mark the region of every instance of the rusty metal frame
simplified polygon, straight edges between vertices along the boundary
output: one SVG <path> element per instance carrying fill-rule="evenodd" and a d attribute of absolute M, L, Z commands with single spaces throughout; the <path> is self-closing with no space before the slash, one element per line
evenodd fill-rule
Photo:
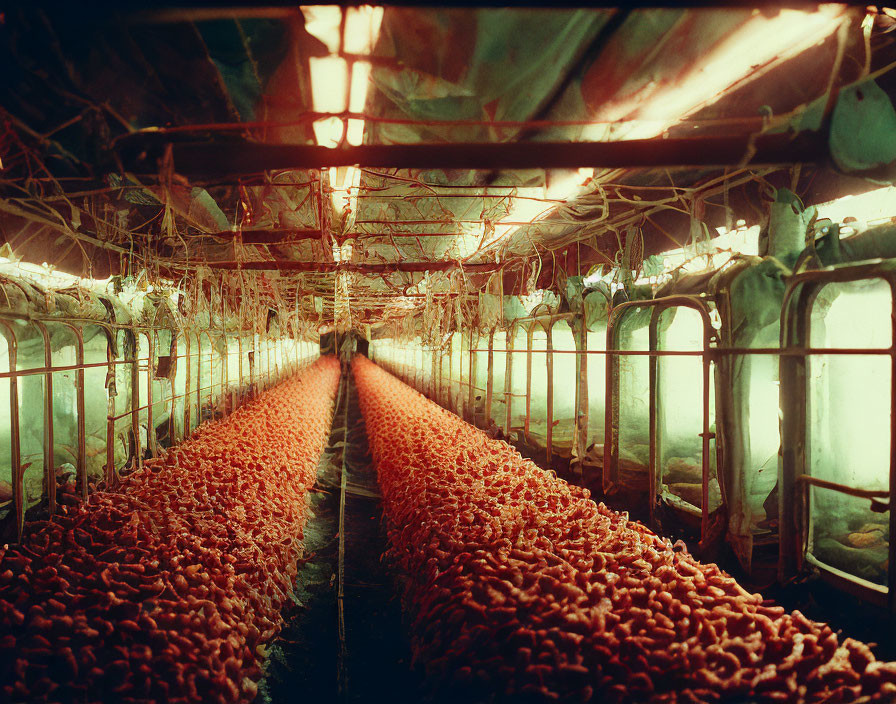
<path fill-rule="evenodd" d="M 658 356 L 700 356 L 703 363 L 703 419 L 701 536 L 706 537 L 708 526 L 708 489 L 710 450 L 709 409 L 709 379 L 716 349 L 709 346 L 715 332 L 710 321 L 706 298 L 692 295 L 674 295 L 661 298 L 627 302 L 617 305 L 610 311 L 607 327 L 607 344 L 605 428 L 603 486 L 604 492 L 611 493 L 618 489 L 619 435 L 619 408 L 620 357 L 647 355 L 650 361 L 648 397 L 649 411 L 649 439 L 648 484 L 650 517 L 653 521 L 657 495 L 656 441 L 657 361 Z M 700 312 L 704 325 L 704 349 L 700 351 L 669 351 L 657 350 L 656 328 L 660 311 L 676 306 L 690 307 Z M 620 350 L 619 327 L 628 311 L 653 308 L 648 326 L 648 350 Z M 716 444 L 717 469 L 719 448 Z"/>
<path fill-rule="evenodd" d="M 210 412 L 214 418 L 215 413 L 215 408 L 221 392 L 219 387 L 219 394 L 214 393 L 216 384 L 214 372 L 214 360 L 217 353 L 215 347 L 215 343 L 209 331 L 205 330 L 198 333 L 200 349 L 200 385 L 203 378 L 203 350 L 202 341 L 204 337 L 208 345 L 208 351 L 207 358 L 209 382 L 208 389 L 209 392 L 205 402 Z M 199 419 L 202 422 L 202 414 L 203 402 L 200 388 L 197 392 L 198 399 Z"/>
<path fill-rule="evenodd" d="M 588 355 L 605 353 L 607 349 L 590 351 L 588 347 L 588 334 L 593 331 L 588 328 L 585 312 L 585 298 L 592 293 L 600 293 L 606 300 L 607 324 L 614 308 L 612 297 L 606 289 L 598 288 L 584 296 L 580 319 L 578 315 L 574 320 L 581 320 L 581 352 L 577 355 L 580 359 L 579 376 L 579 385 L 584 388 L 577 410 L 583 426 L 582 431 L 584 440 L 581 457 L 584 458 L 584 452 L 591 443 L 591 438 L 589 434 L 591 425 L 590 410 L 591 389 L 588 383 Z M 606 426 L 608 390 L 605 371 L 604 394 L 604 415 L 601 422 Z M 583 482 L 587 482 L 583 463 L 582 476 Z M 606 347 L 606 328 L 604 331 L 604 347 Z M 606 450 L 607 441 L 605 429 L 604 448 Z M 604 354 L 606 368 L 607 356 Z"/>
<path fill-rule="evenodd" d="M 551 464 L 553 456 L 554 405 L 554 390 L 556 386 L 554 376 L 554 353 L 564 353 L 553 348 L 553 339 L 554 329 L 557 323 L 563 321 L 567 321 L 578 349 L 567 351 L 575 353 L 577 361 L 583 357 L 579 354 L 578 343 L 573 325 L 577 317 L 573 312 L 554 314 L 546 318 L 539 319 L 546 328 L 546 356 L 547 390 L 546 419 L 547 424 L 546 439 L 546 461 Z M 578 373 L 575 388 L 574 412 L 576 416 L 574 419 L 573 448 L 576 444 L 579 403 L 579 393 Z"/>
<path fill-rule="evenodd" d="M 158 325 L 158 308 L 154 322 L 148 325 L 121 323 L 111 320 L 49 316 L 27 316 L 10 312 L 0 313 L 0 333 L 7 340 L 9 368 L 0 372 L 0 379 L 8 379 L 10 402 L 10 435 L 13 494 L 17 540 L 22 539 L 25 516 L 24 475 L 21 465 L 21 422 L 19 408 L 19 378 L 31 376 L 43 376 L 43 432 L 42 447 L 45 493 L 51 515 L 56 512 L 55 441 L 53 397 L 54 373 L 74 372 L 77 447 L 75 483 L 81 498 L 88 497 L 86 434 L 85 370 L 98 368 L 106 370 L 106 386 L 113 369 L 120 365 L 128 365 L 130 370 L 130 402 L 127 411 L 118 412 L 112 397 L 106 396 L 106 442 L 103 478 L 107 486 L 114 485 L 118 475 L 115 461 L 116 423 L 129 415 L 132 440 L 128 445 L 136 466 L 142 466 L 144 449 L 141 437 L 141 412 L 146 411 L 148 449 L 153 456 L 158 454 L 153 415 L 154 406 L 160 402 L 169 407 L 169 440 L 176 443 L 175 401 L 184 398 L 184 431 L 189 431 L 191 409 L 189 401 L 194 396 L 200 410 L 204 391 L 208 391 L 210 401 L 214 402 L 215 378 L 206 386 L 201 385 L 203 335 L 210 345 L 207 355 L 211 361 L 215 354 L 215 342 L 212 330 L 193 330 L 173 320 L 171 325 Z M 43 366 L 18 370 L 18 335 L 13 322 L 31 324 L 42 340 L 44 351 Z M 169 380 L 172 385 L 170 398 L 154 399 L 153 386 L 156 381 L 158 335 L 164 331 L 171 336 L 169 351 L 172 363 Z M 70 331 L 73 337 L 75 363 L 55 366 L 53 359 L 50 325 Z M 84 332 L 85 326 L 94 326 L 105 338 L 105 361 L 86 363 Z M 173 386 L 180 359 L 187 360 L 186 387 L 182 395 Z M 229 382 L 228 367 L 230 352 L 229 347 L 222 356 L 220 386 L 222 397 Z M 184 335 L 187 350 L 185 355 L 176 354 L 179 335 Z M 132 344 L 133 354 L 116 351 L 122 332 L 125 348 Z M 189 361 L 198 354 L 198 373 L 194 374 Z M 146 373 L 146 388 L 141 388 L 140 373 Z M 294 368 L 298 369 L 299 349 L 296 345 Z M 219 332 L 226 345 L 227 333 L 223 330 Z M 242 373 L 238 387 L 244 387 Z M 193 385 L 191 376 L 198 376 Z M 140 405 L 145 395 L 146 405 Z"/>
<path fill-rule="evenodd" d="M 505 434 L 509 435 L 512 429 L 512 407 L 513 391 L 512 382 L 513 360 L 513 354 L 515 346 L 515 339 L 518 326 L 515 320 L 514 323 L 506 330 L 505 337 L 505 386 L 504 390 L 505 402 Z"/>
<path fill-rule="evenodd" d="M 257 394 L 257 384 L 256 380 L 257 374 L 257 361 L 256 356 L 257 352 L 256 337 L 254 331 L 250 336 L 252 342 L 251 345 L 252 348 L 246 352 L 247 356 L 247 362 L 249 369 L 249 378 L 250 398 L 255 398 Z"/>
<path fill-rule="evenodd" d="M 619 434 L 619 376 L 619 356 L 610 353 L 611 349 L 614 353 L 619 347 L 618 327 L 627 311 L 641 308 L 652 303 L 652 301 L 635 301 L 620 304 L 614 307 L 608 317 L 607 330 L 607 340 L 605 352 L 607 355 L 605 392 L 606 396 L 605 413 L 605 433 L 602 486 L 605 494 L 613 493 L 618 486 Z"/>
<path fill-rule="evenodd" d="M 478 330 L 470 328 L 467 335 L 468 377 L 468 388 L 466 408 L 466 419 L 470 424 L 475 424 L 476 415 L 474 402 L 475 398 L 476 385 L 476 356 L 474 352 L 474 334 L 478 345 Z"/>
<path fill-rule="evenodd" d="M 136 342 L 134 346 L 135 356 L 131 358 L 116 359 L 115 350 L 118 345 L 118 333 L 122 332 L 134 339 L 134 329 L 124 326 L 111 326 L 106 323 L 90 322 L 83 325 L 93 325 L 101 329 L 106 338 L 106 358 L 107 378 L 104 388 L 108 389 L 109 377 L 115 367 L 121 365 L 131 366 L 131 409 L 121 414 L 115 413 L 115 403 L 112 396 L 107 393 L 106 438 L 106 462 L 104 466 L 104 480 L 107 487 L 111 487 L 117 482 L 118 472 L 114 460 L 115 434 L 115 421 L 131 415 L 131 430 L 134 436 L 133 450 L 136 464 L 141 464 L 138 426 L 136 414 L 139 409 L 139 403 L 135 395 L 138 360 L 136 356 Z M 102 366 L 98 364 L 86 364 L 84 368 Z"/>
<path fill-rule="evenodd" d="M 139 365 L 137 357 L 137 333 L 133 330 L 126 330 L 126 336 L 134 352 L 133 364 L 131 366 L 131 430 L 133 437 L 135 461 L 135 467 L 139 469 L 143 467 L 143 449 L 140 435 L 138 411 L 139 405 Z"/>
<path fill-rule="evenodd" d="M 43 340 L 44 348 L 44 363 L 47 370 L 44 374 L 44 399 L 43 448 L 44 474 L 49 505 L 49 511 L 52 516 L 56 510 L 56 487 L 54 453 L 55 448 L 53 426 L 53 400 L 52 357 L 52 350 L 49 333 L 45 325 L 40 320 L 32 320 L 31 323 L 37 327 Z"/>
<path fill-rule="evenodd" d="M 653 307 L 649 329 L 649 349 L 659 351 L 658 329 L 661 313 L 674 308 L 690 308 L 700 314 L 703 325 L 703 348 L 701 357 L 702 371 L 702 395 L 703 421 L 701 431 L 701 477 L 702 487 L 700 512 L 701 526 L 701 541 L 706 539 L 708 535 L 710 513 L 709 508 L 709 494 L 711 442 L 716 436 L 710 430 L 710 386 L 713 365 L 712 342 L 718 342 L 711 320 L 708 305 L 709 299 L 687 295 L 674 295 L 657 299 Z M 649 478 L 650 506 L 650 518 L 653 523 L 655 509 L 660 497 L 657 486 L 659 470 L 657 463 L 657 453 L 661 439 L 658 424 L 658 414 L 660 399 L 657 393 L 660 373 L 659 356 L 651 356 L 649 365 L 650 377 L 649 407 L 650 447 Z M 716 442 L 716 471 L 718 482 L 719 448 Z M 716 408 L 716 422 L 719 415 Z"/>
<path fill-rule="evenodd" d="M 190 433 L 192 421 L 192 411 L 190 398 L 192 387 L 192 363 L 193 359 L 192 346 L 192 333 L 185 331 L 183 333 L 185 352 L 183 356 L 185 363 L 185 371 L 184 392 L 181 394 L 173 394 L 172 399 L 182 399 L 183 405 L 183 438 L 186 438 Z"/>
<path fill-rule="evenodd" d="M 828 284 L 861 281 L 882 280 L 889 284 L 894 312 L 896 312 L 896 259 L 830 268 L 796 274 L 789 282 L 783 301 L 781 319 L 781 399 L 784 420 L 782 431 L 782 461 L 779 476 L 779 521 L 780 541 L 779 580 L 790 580 L 811 564 L 822 577 L 836 586 L 870 602 L 896 612 L 896 571 L 893 567 L 896 547 L 892 539 L 896 531 L 896 511 L 892 510 L 892 493 L 896 478 L 896 314 L 891 315 L 891 346 L 887 348 L 811 348 L 811 314 L 817 296 Z M 809 355 L 851 354 L 889 356 L 891 360 L 890 411 L 890 447 L 889 492 L 861 490 L 812 477 L 809 450 L 809 390 L 807 368 Z M 889 510 L 889 541 L 887 585 L 881 586 L 827 564 L 813 556 L 808 550 L 811 516 L 811 486 L 821 486 L 829 490 L 869 499 L 873 505 L 883 506 L 883 498 Z"/>
<path fill-rule="evenodd" d="M 486 394 L 484 424 L 488 427 L 491 422 L 494 387 L 493 379 L 494 363 L 494 351 L 493 347 L 494 341 L 495 329 L 493 328 L 489 331 L 488 342 L 486 381 Z"/>
<path fill-rule="evenodd" d="M 454 394 L 454 336 L 452 335 L 448 342 L 448 353 L 447 357 L 448 361 L 448 389 L 447 402 L 444 406 L 450 410 L 455 411 Z"/>
<path fill-rule="evenodd" d="M 78 367 L 75 371 L 77 419 L 77 431 L 78 443 L 76 473 L 76 484 L 80 490 L 82 499 L 86 499 L 88 494 L 88 482 L 86 462 L 86 420 L 85 415 L 86 411 L 85 390 L 84 357 L 83 331 L 81 326 L 66 323 L 74 332 L 77 340 L 76 351 L 76 363 Z"/>
<path fill-rule="evenodd" d="M 10 376 L 9 381 L 10 422 L 11 463 L 12 469 L 13 502 L 16 515 L 16 526 L 17 540 L 21 542 L 24 525 L 24 497 L 23 476 L 21 466 L 21 454 L 18 397 L 18 376 Z M 6 338 L 8 350 L 8 361 L 9 371 L 15 370 L 17 366 L 17 358 L 18 342 L 13 328 L 7 320 L 0 318 L 0 333 Z"/>

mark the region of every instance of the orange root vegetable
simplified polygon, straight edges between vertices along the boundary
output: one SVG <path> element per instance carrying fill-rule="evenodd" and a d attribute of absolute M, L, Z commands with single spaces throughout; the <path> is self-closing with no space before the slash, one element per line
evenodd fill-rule
<path fill-rule="evenodd" d="M 259 666 L 256 648 L 280 629 L 282 608 L 288 603 L 297 571 L 307 494 L 315 479 L 318 461 L 327 439 L 340 370 L 338 360 L 328 356 L 226 417 L 200 426 L 188 440 L 124 480 L 115 491 L 95 493 L 85 502 L 63 507 L 50 523 L 30 527 L 23 545 L 10 546 L 0 558 L 0 701 L 182 701 L 249 702 L 256 695 Z"/>
<path fill-rule="evenodd" d="M 430 401 L 366 359 L 358 357 L 352 364 L 381 490 L 390 539 L 390 557 L 406 574 L 404 602 L 409 607 L 415 661 L 424 665 L 434 688 L 478 682 L 500 697 L 531 695 L 544 700 L 619 702 L 716 702 L 723 701 L 806 702 L 896 701 L 896 663 L 879 663 L 865 645 L 850 639 L 839 640 L 828 626 L 768 604 L 712 564 L 703 564 L 648 529 L 590 499 L 589 491 L 566 483 Z"/>

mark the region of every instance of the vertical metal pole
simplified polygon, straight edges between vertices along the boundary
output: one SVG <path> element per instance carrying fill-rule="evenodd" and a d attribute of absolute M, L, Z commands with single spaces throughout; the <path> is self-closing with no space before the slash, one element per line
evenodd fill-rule
<path fill-rule="evenodd" d="M 658 357 L 650 356 L 648 360 L 649 370 L 648 390 L 649 428 L 648 490 L 649 510 L 649 520 L 651 527 L 655 527 L 655 517 L 658 488 L 658 477 L 657 456 L 658 444 L 661 440 L 658 436 L 658 419 L 660 399 L 657 392 L 660 370 Z M 649 337 L 648 350 L 653 351 L 659 350 L 658 329 L 659 311 L 655 308 L 652 312 L 648 333 Z"/>
<path fill-rule="evenodd" d="M 221 361 L 221 377 L 219 394 L 216 405 L 218 414 L 222 414 L 226 409 L 226 398 L 228 389 L 229 375 L 229 347 L 227 339 L 226 331 L 222 329 L 220 338 L 222 341 L 224 352 Z"/>
<path fill-rule="evenodd" d="M 154 403 L 153 384 L 156 372 L 155 339 L 156 334 L 154 329 L 150 329 L 146 335 L 148 343 L 147 372 L 147 424 L 148 442 L 152 457 L 158 457 L 157 439 L 154 421 Z"/>
<path fill-rule="evenodd" d="M 184 438 L 188 436 L 191 429 L 192 413 L 192 365 L 192 354 L 191 333 L 184 333 L 186 355 L 185 360 L 186 364 L 185 377 L 185 384 L 183 396 L 184 408 L 183 429 L 184 427 Z"/>
<path fill-rule="evenodd" d="M 44 473 L 49 505 L 49 511 L 52 516 L 56 511 L 56 485 L 54 451 L 53 400 L 52 355 L 50 337 L 45 325 L 35 320 L 34 325 L 39 329 L 44 343 L 44 364 L 48 371 L 44 375 L 44 439 L 43 455 L 44 463 Z"/>
<path fill-rule="evenodd" d="M 476 365 L 474 349 L 477 345 L 474 345 L 474 334 L 478 339 L 478 333 L 471 329 L 468 336 L 469 340 L 468 373 L 467 420 L 471 423 L 475 424 L 475 394 L 476 388 L 475 383 Z"/>
<path fill-rule="evenodd" d="M 241 402 L 243 386 L 243 338 L 242 331 L 238 331 L 238 371 L 239 377 L 235 400 L 233 404 L 234 407 Z"/>
<path fill-rule="evenodd" d="M 505 432 L 509 434 L 512 427 L 512 389 L 513 352 L 515 347 L 515 342 L 516 324 L 512 324 L 506 334 L 505 355 L 505 383 L 504 387 L 505 405 Z"/>
<path fill-rule="evenodd" d="M 781 434 L 782 455 L 779 476 L 779 581 L 786 582 L 802 568 L 802 517 L 795 516 L 797 503 L 796 480 L 799 475 L 807 471 L 805 440 L 808 432 L 806 356 L 783 355 L 779 358 L 780 384 L 779 404 L 782 411 Z M 781 349 L 785 350 L 795 344 L 803 346 L 808 337 L 808 327 L 804 321 L 804 313 L 808 305 L 805 289 L 811 286 L 800 283 L 800 288 L 785 296 L 782 308 L 780 336 Z"/>
<path fill-rule="evenodd" d="M 553 453 L 553 395 L 554 383 L 553 376 L 554 364 L 552 339 L 553 327 L 553 322 L 551 322 L 550 327 L 545 329 L 546 339 L 546 353 L 545 360 L 546 364 L 547 386 L 547 408 L 546 453 L 546 460 L 549 466 L 551 462 Z"/>
<path fill-rule="evenodd" d="M 76 395 L 77 429 L 77 448 L 76 483 L 82 498 L 86 500 L 88 492 L 88 482 L 86 460 L 86 423 L 85 380 L 83 333 L 82 328 L 72 326 L 76 339 L 76 362 L 77 368 L 75 373 Z"/>
<path fill-rule="evenodd" d="M 612 489 L 615 483 L 615 463 L 618 456 L 618 426 L 619 410 L 618 403 L 619 355 L 608 353 L 616 351 L 615 321 L 612 312 L 608 317 L 605 349 L 607 353 L 605 374 L 606 378 L 605 431 L 602 476 L 603 490 L 606 494 Z"/>
<path fill-rule="evenodd" d="M 104 479 L 107 489 L 114 485 L 117 475 L 114 457 L 115 436 L 114 429 L 115 422 L 114 418 L 116 413 L 114 397 L 108 394 L 108 386 L 104 383 L 106 388 L 107 410 L 106 435 L 106 462 L 104 468 Z M 106 340 L 106 380 L 111 375 L 115 375 L 115 363 L 114 347 L 112 341 L 113 329 L 104 328 Z"/>
<path fill-rule="evenodd" d="M 252 338 L 252 345 L 251 356 L 249 359 L 249 384 L 251 397 L 254 398 L 256 394 L 257 376 L 257 346 L 254 332 Z"/>
<path fill-rule="evenodd" d="M 454 376 L 453 354 L 454 350 L 453 335 L 449 342 L 448 355 L 448 377 L 449 385 L 447 402 L 445 405 L 448 409 L 454 412 L 456 411 L 454 400 Z"/>
<path fill-rule="evenodd" d="M 169 353 L 170 357 L 173 361 L 173 366 L 169 367 L 171 391 L 170 398 L 168 423 L 169 431 L 169 444 L 175 444 L 178 440 L 176 433 L 175 411 L 177 391 L 176 385 L 177 367 L 179 360 L 177 352 L 177 338 L 180 331 L 171 331 L 171 342 L 169 348 Z"/>
<path fill-rule="evenodd" d="M 891 308 L 891 346 L 890 351 L 891 365 L 890 398 L 891 413 L 890 420 L 890 471 L 888 491 L 890 492 L 889 531 L 887 583 L 888 593 L 887 592 L 888 607 L 891 612 L 896 611 L 896 557 L 896 544 L 893 539 L 896 534 L 896 512 L 892 505 L 893 490 L 896 485 L 896 280 L 888 278 L 891 290 L 891 297 L 893 302 Z"/>
<path fill-rule="evenodd" d="M 588 365 L 588 356 L 587 333 L 584 317 L 578 317 L 576 321 L 577 367 L 576 371 L 577 379 L 576 420 L 576 454 L 581 463 L 580 467 L 584 468 L 583 460 L 589 443 L 589 394 L 587 369 Z M 585 480 L 583 468 L 582 480 Z"/>
<path fill-rule="evenodd" d="M 493 351 L 495 329 L 491 329 L 489 334 L 488 341 L 487 366 L 487 384 L 484 423 L 487 428 L 490 425 L 494 390 L 493 377 L 494 356 Z"/>
<path fill-rule="evenodd" d="M 135 457 L 135 468 L 143 468 L 143 450 L 139 430 L 139 375 L 137 355 L 137 334 L 133 328 L 129 328 L 127 335 L 128 344 L 132 352 L 130 368 L 131 386 L 130 394 L 131 404 L 131 432 L 134 439 Z"/>
<path fill-rule="evenodd" d="M 703 413 L 702 442 L 702 500 L 701 523 L 701 542 L 706 540 L 709 535 L 709 496 L 711 435 L 710 426 L 710 380 L 712 360 L 709 348 L 709 337 L 704 330 L 703 343 L 702 369 L 703 375 Z"/>
<path fill-rule="evenodd" d="M 525 411 L 524 434 L 526 440 L 531 446 L 530 432 L 531 398 L 532 347 L 534 328 L 534 323 L 528 327 L 527 333 L 526 370 L 526 392 Z"/>

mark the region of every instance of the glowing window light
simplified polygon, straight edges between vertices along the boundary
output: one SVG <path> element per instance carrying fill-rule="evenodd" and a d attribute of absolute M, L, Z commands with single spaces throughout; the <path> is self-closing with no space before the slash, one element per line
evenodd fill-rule
<path fill-rule="evenodd" d="M 777 62 L 794 57 L 836 31 L 845 16 L 845 7 L 829 3 L 811 11 L 780 9 L 774 17 L 767 17 L 757 11 L 736 31 L 710 49 L 695 70 L 688 73 L 681 81 L 654 95 L 645 103 L 643 94 L 638 93 L 625 100 L 612 104 L 611 109 L 598 116 L 603 123 L 586 130 L 586 139 L 646 139 L 660 135 L 666 129 L 687 116 L 715 102 L 730 89 L 755 78 Z M 635 121 L 612 124 L 634 113 L 639 118 Z"/>
<path fill-rule="evenodd" d="M 334 209 L 338 212 L 345 212 L 353 207 L 360 184 L 361 170 L 354 166 L 336 168 L 332 166 L 329 170 L 331 191 L 331 198 Z"/>
<path fill-rule="evenodd" d="M 896 215 L 896 187 L 889 186 L 862 194 L 846 196 L 817 206 L 818 217 L 842 223 L 847 217 L 855 218 L 856 222 L 849 222 L 854 234 L 862 231 L 873 225 L 880 224 L 889 220 Z M 849 235 L 841 233 L 841 239 Z"/>
<path fill-rule="evenodd" d="M 318 145 L 333 148 L 337 147 L 342 139 L 344 127 L 343 121 L 337 117 L 330 117 L 314 121 L 313 126 L 315 137 Z"/>
<path fill-rule="evenodd" d="M 338 53 L 340 49 L 340 29 L 342 21 L 342 8 L 337 5 L 315 5 L 313 6 L 299 6 L 305 18 L 305 28 L 307 32 L 324 43 L 330 53 Z"/>
<path fill-rule="evenodd" d="M 350 261 L 353 253 L 353 247 L 351 242 L 346 242 L 341 245 L 334 243 L 332 249 L 333 258 L 335 262 L 346 262 Z"/>
<path fill-rule="evenodd" d="M 14 277 L 22 278 L 39 284 L 49 289 L 56 289 L 77 286 L 100 291 L 104 291 L 112 278 L 100 279 L 83 278 L 79 276 L 56 270 L 46 262 L 38 264 L 7 257 L 0 257 L 0 273 L 5 273 Z"/>
<path fill-rule="evenodd" d="M 371 64 L 366 61 L 356 61 L 353 65 L 350 92 L 349 110 L 354 113 L 358 113 L 362 112 L 365 106 L 369 76 L 371 72 Z"/>
<path fill-rule="evenodd" d="M 348 53 L 362 55 L 366 55 L 372 52 L 379 35 L 384 13 L 384 7 L 361 6 L 348 8 L 346 18 L 343 48 Z"/>
<path fill-rule="evenodd" d="M 570 173 L 566 173 L 559 177 L 551 178 L 545 189 L 531 189 L 531 193 L 524 189 L 518 189 L 518 195 L 532 196 L 536 199 L 520 200 L 514 200 L 511 209 L 506 218 L 508 222 L 536 222 L 546 217 L 554 211 L 556 203 L 538 201 L 539 197 L 549 200 L 564 200 L 577 196 L 592 179 L 594 175 L 594 168 L 584 167 Z M 498 223 L 495 227 L 494 235 L 489 238 L 488 244 L 500 240 L 519 226 L 513 225 L 505 225 Z"/>
<path fill-rule="evenodd" d="M 348 85 L 348 68 L 345 59 L 338 56 L 328 56 L 324 57 L 310 57 L 309 61 L 312 84 L 312 98 L 314 110 L 318 112 L 333 113 L 340 113 L 345 111 Z"/>
<path fill-rule="evenodd" d="M 349 119 L 347 126 L 346 141 L 353 146 L 358 146 L 362 144 L 363 140 L 365 123 L 364 120 L 358 119 Z"/>

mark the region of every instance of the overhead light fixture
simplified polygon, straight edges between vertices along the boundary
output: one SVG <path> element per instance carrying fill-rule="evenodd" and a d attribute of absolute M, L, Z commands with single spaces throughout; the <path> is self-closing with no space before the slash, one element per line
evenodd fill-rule
<path fill-rule="evenodd" d="M 757 78 L 782 61 L 792 58 L 834 33 L 847 17 L 848 8 L 835 4 L 827 4 L 811 10 L 781 9 L 772 17 L 756 11 L 740 26 L 708 49 L 699 62 L 676 82 L 670 82 L 663 88 L 647 94 L 641 89 L 623 100 L 610 100 L 595 118 L 602 121 L 585 129 L 583 135 L 586 140 L 648 139 L 661 135 L 665 130 L 701 109 L 714 103 L 731 89 Z"/>
<path fill-rule="evenodd" d="M 708 52 L 705 60 L 678 83 L 645 98 L 644 92 L 638 92 L 628 100 L 610 101 L 606 111 L 594 117 L 602 122 L 584 128 L 582 135 L 583 141 L 598 141 L 653 138 L 693 113 L 713 103 L 729 90 L 756 78 L 781 61 L 795 56 L 834 33 L 847 18 L 848 8 L 835 4 L 826 4 L 810 11 L 781 9 L 773 17 L 754 11 L 739 29 L 731 33 Z M 513 222 L 529 222 L 547 217 L 556 207 L 548 203 L 517 200 L 506 219 Z M 587 174 L 582 173 L 551 184 L 545 194 L 548 199 L 571 200 L 579 195 L 578 190 Z M 518 228 L 500 226 L 492 242 L 508 235 Z"/>

